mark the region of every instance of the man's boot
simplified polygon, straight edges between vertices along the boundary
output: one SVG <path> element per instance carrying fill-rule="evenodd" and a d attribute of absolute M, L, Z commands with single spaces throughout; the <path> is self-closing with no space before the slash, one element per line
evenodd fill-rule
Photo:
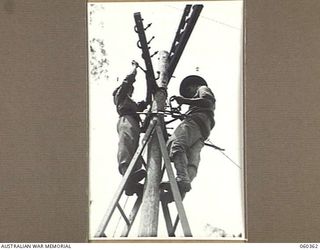
<path fill-rule="evenodd" d="M 143 195 L 144 185 L 140 183 L 133 183 L 129 182 L 129 184 L 128 182 L 125 188 L 125 193 L 127 196 L 131 196 L 136 193 L 137 195 L 137 196 L 141 197 Z"/>
<path fill-rule="evenodd" d="M 138 169 L 140 170 L 133 171 L 129 176 L 128 181 L 135 183 L 137 183 L 144 179 L 146 177 L 147 173 L 144 169 Z"/>
<path fill-rule="evenodd" d="M 129 176 L 127 182 L 125 186 L 125 194 L 129 196 L 132 196 L 135 192 L 137 195 L 141 195 L 143 192 L 143 186 L 145 185 L 138 183 L 145 178 L 147 174 L 145 170 L 143 169 L 139 169 L 137 170 L 133 170 Z M 124 175 L 127 169 L 128 168 L 122 167 L 124 166 L 119 166 L 119 173 L 120 171 L 121 175 Z"/>
<path fill-rule="evenodd" d="M 161 191 L 160 196 L 160 200 L 165 203 L 170 203 L 174 201 L 173 193 L 171 187 L 170 183 L 168 182 L 162 182 L 159 187 Z M 178 184 L 179 191 L 181 196 L 182 201 L 183 200 L 186 194 L 186 192 L 182 190 Z"/>
<path fill-rule="evenodd" d="M 135 193 L 139 196 L 141 196 L 143 193 L 144 185 L 140 183 L 139 182 L 146 177 L 147 174 L 145 170 L 144 169 L 140 169 L 131 173 L 127 181 L 127 183 L 125 186 L 125 194 L 129 196 L 131 196 Z"/>

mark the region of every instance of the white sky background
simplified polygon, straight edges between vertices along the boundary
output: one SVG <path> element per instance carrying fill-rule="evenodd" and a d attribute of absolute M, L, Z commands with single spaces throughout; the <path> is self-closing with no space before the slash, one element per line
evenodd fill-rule
<path fill-rule="evenodd" d="M 118 117 L 112 98 L 112 92 L 121 82 L 131 67 L 131 60 L 136 60 L 144 68 L 144 62 L 141 56 L 141 51 L 136 45 L 139 36 L 133 31 L 134 23 L 133 13 L 140 12 L 144 21 L 144 27 L 152 21 L 152 25 L 146 32 L 147 39 L 156 36 L 151 45 L 151 54 L 158 50 L 170 50 L 185 4 L 190 2 L 178 2 L 136 3 L 103 3 L 89 4 L 88 7 L 97 9 L 89 27 L 89 38 L 104 38 L 107 57 L 110 63 L 108 67 L 108 79 L 95 80 L 90 76 L 89 98 L 90 134 L 90 199 L 92 203 L 90 207 L 90 233 L 92 237 L 109 205 L 115 191 L 121 180 L 121 176 L 118 172 L 117 160 L 116 156 L 118 139 L 116 129 Z M 168 90 L 169 96 L 178 95 L 179 83 L 186 76 L 192 74 L 199 74 L 205 78 L 216 97 L 215 126 L 211 132 L 210 139 L 214 144 L 226 149 L 225 153 L 242 168 L 243 153 L 242 138 L 242 84 L 241 79 L 242 53 L 242 1 L 214 1 L 203 3 L 204 7 L 192 33 L 174 74 L 175 78 L 171 79 Z M 243 233 L 244 229 L 242 191 L 242 170 L 236 166 L 218 151 L 205 146 L 201 153 L 201 159 L 198 174 L 192 184 L 192 191 L 185 197 L 184 204 L 192 232 L 194 237 L 209 237 L 206 224 L 225 230 L 228 235 Z M 145 77 L 143 72 L 139 70 L 135 87 L 134 100 L 139 101 L 145 99 Z M 159 237 L 167 237 L 160 210 Z M 138 215 L 131 236 L 136 237 L 140 219 Z M 156 55 L 153 59 L 154 70 L 157 70 Z"/>

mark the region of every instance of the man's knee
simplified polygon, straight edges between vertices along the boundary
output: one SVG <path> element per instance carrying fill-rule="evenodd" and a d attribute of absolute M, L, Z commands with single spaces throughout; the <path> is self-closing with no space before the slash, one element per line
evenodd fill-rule
<path fill-rule="evenodd" d="M 191 181 L 196 177 L 197 173 L 197 168 L 194 166 L 188 166 L 188 174 Z"/>
<path fill-rule="evenodd" d="M 172 161 L 176 155 L 179 154 L 186 154 L 186 147 L 183 145 L 178 143 L 172 142 L 169 148 L 169 156 Z"/>

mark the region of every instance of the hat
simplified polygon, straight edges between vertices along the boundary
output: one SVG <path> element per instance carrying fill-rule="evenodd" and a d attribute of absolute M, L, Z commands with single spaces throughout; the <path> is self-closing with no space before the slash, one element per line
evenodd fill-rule
<path fill-rule="evenodd" d="M 192 75 L 185 77 L 182 81 L 180 85 L 180 95 L 189 98 L 193 96 L 193 94 L 189 93 L 188 90 L 188 86 L 193 84 L 195 85 L 204 86 L 208 86 L 205 80 L 201 77 L 197 75 Z"/>

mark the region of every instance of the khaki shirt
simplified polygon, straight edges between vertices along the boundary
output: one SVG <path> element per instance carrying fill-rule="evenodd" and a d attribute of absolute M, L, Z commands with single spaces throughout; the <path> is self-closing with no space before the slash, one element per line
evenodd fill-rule
<path fill-rule="evenodd" d="M 121 116 L 126 114 L 130 114 L 135 115 L 138 110 L 138 106 L 136 102 L 132 100 L 131 96 L 134 88 L 131 83 L 126 80 L 124 80 L 122 84 L 113 92 L 114 102 L 116 106 L 118 114 Z"/>
<path fill-rule="evenodd" d="M 194 97 L 192 98 L 198 98 L 205 99 L 210 101 L 210 106 L 206 108 L 201 107 L 193 105 L 190 105 L 190 107 L 187 113 L 188 117 L 191 117 L 200 127 L 204 138 L 206 138 L 209 136 L 211 129 L 215 126 L 214 113 L 216 100 L 214 95 L 210 88 L 206 86 L 202 86 L 200 87 L 199 87 Z"/>

